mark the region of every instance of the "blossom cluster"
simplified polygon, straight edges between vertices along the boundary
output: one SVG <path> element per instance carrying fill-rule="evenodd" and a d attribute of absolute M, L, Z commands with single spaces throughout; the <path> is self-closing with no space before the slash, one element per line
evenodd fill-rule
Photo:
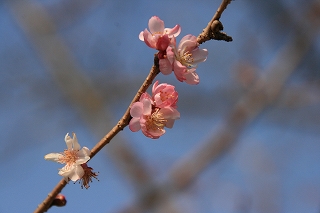
<path fill-rule="evenodd" d="M 172 128 L 175 120 L 180 118 L 180 114 L 177 109 L 178 94 L 174 86 L 165 83 L 159 84 L 157 80 L 153 85 L 152 92 L 152 97 L 147 93 L 142 94 L 139 101 L 132 104 L 131 106 L 130 113 L 132 117 L 130 121 L 129 126 L 130 130 L 134 132 L 141 130 L 144 135 L 155 140 L 165 133 L 164 127 Z"/>
<path fill-rule="evenodd" d="M 68 148 L 61 153 L 52 153 L 45 155 L 44 159 L 64 164 L 66 165 L 59 170 L 58 174 L 64 177 L 67 182 L 69 179 L 75 182 L 79 180 L 81 184 L 81 187 L 89 188 L 89 184 L 92 180 L 92 178 L 96 178 L 98 174 L 94 172 L 92 172 L 92 168 L 87 166 L 87 162 L 90 158 L 90 154 L 91 154 L 90 150 L 86 147 L 81 147 L 78 141 L 75 133 L 73 133 L 73 138 L 70 137 L 68 132 L 65 137 L 65 141 Z"/>
<path fill-rule="evenodd" d="M 149 19 L 148 26 L 149 30 L 146 29 L 139 33 L 139 39 L 144 42 L 148 46 L 159 51 L 157 55 L 159 59 L 159 69 L 162 74 L 166 75 L 170 75 L 173 71 L 177 79 L 181 82 L 185 82 L 188 84 L 195 85 L 199 83 L 199 77 L 195 70 L 200 62 L 204 62 L 207 58 L 208 52 L 206 49 L 200 49 L 196 37 L 190 34 L 183 37 L 178 45 L 176 43 L 176 37 L 180 34 L 181 30 L 180 25 L 177 25 L 172 28 L 165 28 L 164 22 L 158 16 L 154 16 Z M 174 86 L 164 83 L 160 85 L 157 80 L 153 86 L 152 91 L 152 97 L 147 93 L 142 94 L 139 101 L 132 104 L 130 111 L 131 118 L 129 125 L 130 130 L 134 132 L 141 130 L 146 137 L 157 139 L 165 133 L 164 127 L 172 128 L 175 120 L 181 117 L 177 109 L 178 93 L 175 91 Z"/>
<path fill-rule="evenodd" d="M 150 47 L 158 50 L 159 66 L 161 72 L 165 75 L 169 75 L 173 71 L 177 79 L 181 82 L 185 82 L 188 84 L 194 85 L 199 83 L 199 77 L 196 71 L 198 64 L 205 61 L 209 52 L 205 49 L 200 49 L 197 41 L 197 37 L 189 34 L 183 37 L 178 45 L 176 45 L 176 37 L 181 33 L 181 27 L 178 25 L 172 28 L 165 28 L 164 23 L 158 16 L 154 16 L 150 18 L 148 25 L 150 32 L 146 29 L 139 34 L 139 39 L 144 42 Z"/>
<path fill-rule="evenodd" d="M 199 84 L 199 77 L 195 70 L 200 62 L 204 62 L 207 58 L 208 52 L 206 49 L 200 49 L 196 37 L 190 34 L 183 37 L 178 45 L 176 43 L 176 37 L 181 33 L 181 27 L 178 25 L 172 28 L 165 28 L 164 23 L 159 17 L 155 16 L 150 18 L 148 25 L 149 30 L 146 29 L 139 34 L 139 39 L 147 44 L 146 45 L 159 51 L 157 55 L 159 59 L 159 70 L 165 75 L 170 75 L 173 71 L 178 81 L 193 85 Z M 139 100 L 130 106 L 130 111 L 131 119 L 129 125 L 130 130 L 134 132 L 141 130 L 144 135 L 153 139 L 157 139 L 165 133 L 165 128 L 172 128 L 175 121 L 180 118 L 180 114 L 177 109 L 178 93 L 173 85 L 165 83 L 160 84 L 157 80 L 152 87 L 152 96 L 145 92 L 141 95 Z M 73 182 L 79 181 L 82 187 L 89 188 L 89 184 L 93 178 L 97 179 L 97 173 L 93 172 L 91 167 L 88 167 L 87 163 L 90 159 L 91 151 L 86 147 L 81 147 L 78 141 L 75 132 L 72 138 L 66 133 L 65 140 L 67 149 L 60 153 L 51 153 L 44 156 L 46 160 L 54 161 L 66 165 L 59 170 L 58 174 L 64 177 L 66 181 L 72 180 Z"/>

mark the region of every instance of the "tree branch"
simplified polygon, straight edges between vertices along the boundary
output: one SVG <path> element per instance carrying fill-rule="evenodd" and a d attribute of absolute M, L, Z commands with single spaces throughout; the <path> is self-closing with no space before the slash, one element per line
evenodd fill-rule
<path fill-rule="evenodd" d="M 157 54 L 155 54 L 154 59 L 154 64 L 151 69 L 149 74 L 133 99 L 131 103 L 122 117 L 119 121 L 116 126 L 115 126 L 92 148 L 90 158 L 92 158 L 107 144 L 108 144 L 115 135 L 126 127 L 129 123 L 131 118 L 130 113 L 130 107 L 133 103 L 138 101 L 139 100 L 141 95 L 145 92 L 152 83 L 155 78 L 160 71 L 159 68 L 159 60 Z M 40 204 L 34 212 L 35 213 L 39 213 L 46 212 L 50 207 L 52 202 L 55 198 L 61 191 L 66 185 L 67 183 L 63 178 L 48 195 L 46 199 Z"/>
<path fill-rule="evenodd" d="M 149 75 L 147 77 L 130 104 L 123 116 L 115 126 L 92 148 L 90 158 L 92 158 L 106 145 L 110 142 L 115 135 L 126 127 L 129 123 L 131 118 L 130 113 L 130 107 L 133 103 L 139 101 L 140 97 L 148 88 L 152 83 L 155 78 L 160 71 L 159 68 L 159 60 L 156 53 L 154 59 L 154 64 L 150 71 Z M 232 38 L 221 31 L 223 27 L 219 19 L 221 15 L 231 1 L 232 0 L 223 0 L 217 11 L 208 25 L 198 37 L 198 43 L 200 44 L 206 41 L 211 39 L 218 40 L 232 41 Z M 55 197 L 60 193 L 67 183 L 63 178 L 56 186 L 48 195 L 46 199 L 38 206 L 34 213 L 39 213 L 47 211 Z"/>
<path fill-rule="evenodd" d="M 231 0 L 223 0 L 218 9 L 211 20 L 208 24 L 206 28 L 203 29 L 202 33 L 199 34 L 197 40 L 198 43 L 201 44 L 209 40 L 223 40 L 228 42 L 232 41 L 232 37 L 223 32 L 220 32 L 223 30 L 223 26 L 221 22 L 219 20 L 222 14 L 227 7 L 227 5 L 231 3 Z"/>

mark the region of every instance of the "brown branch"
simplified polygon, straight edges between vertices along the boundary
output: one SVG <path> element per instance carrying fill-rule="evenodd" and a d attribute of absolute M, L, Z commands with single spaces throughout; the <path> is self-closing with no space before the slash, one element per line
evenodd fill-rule
<path fill-rule="evenodd" d="M 202 33 L 199 34 L 197 40 L 198 43 L 201 44 L 209 40 L 223 40 L 228 42 L 232 41 L 232 37 L 229 36 L 225 33 L 220 31 L 223 30 L 223 26 L 221 22 L 219 20 L 222 14 L 227 7 L 227 5 L 231 3 L 231 0 L 222 0 L 222 2 L 211 20 L 208 24 L 206 28 L 203 29 Z"/>
<path fill-rule="evenodd" d="M 144 193 L 139 196 L 135 202 L 119 211 L 119 213 L 131 213 L 146 212 L 157 205 L 165 202 L 168 197 L 173 194 L 183 190 L 190 186 L 195 179 L 212 163 L 220 156 L 226 152 L 236 141 L 248 125 L 256 119 L 263 110 L 275 103 L 278 99 L 288 78 L 301 62 L 310 48 L 316 37 L 316 27 L 314 26 L 304 34 L 294 34 L 292 39 L 279 50 L 273 61 L 265 71 L 265 75 L 260 77 L 252 86 L 237 102 L 222 122 L 220 127 L 214 132 L 210 138 L 203 143 L 192 148 L 190 153 L 186 154 L 174 164 L 168 172 L 164 181 L 159 183 L 155 183 L 149 186 L 145 189 Z"/>
<path fill-rule="evenodd" d="M 150 71 L 149 75 L 147 77 L 130 104 L 123 116 L 115 126 L 92 148 L 90 157 L 92 158 L 106 145 L 112 140 L 115 135 L 126 127 L 129 123 L 131 118 L 130 113 L 130 107 L 134 102 L 138 101 L 140 97 L 147 89 L 152 83 L 154 79 L 160 71 L 159 68 L 159 61 L 157 53 L 154 58 L 154 64 Z M 212 39 L 219 40 L 232 41 L 232 38 L 228 36 L 222 32 L 220 32 L 223 28 L 222 24 L 218 21 L 221 16 L 222 12 L 224 11 L 231 0 L 223 0 L 220 6 L 217 11 L 208 25 L 198 37 L 198 43 L 200 44 L 208 40 Z M 61 191 L 67 183 L 63 178 L 56 186 L 48 195 L 46 199 L 38 206 L 34 213 L 46 212 L 55 198 Z"/>
<path fill-rule="evenodd" d="M 152 68 L 151 69 L 149 74 L 133 99 L 122 118 L 119 121 L 116 126 L 114 126 L 110 132 L 106 135 L 92 148 L 90 158 L 94 157 L 106 144 L 108 144 L 115 135 L 122 130 L 128 125 L 131 118 L 130 113 L 130 107 L 133 103 L 138 101 L 140 97 L 147 89 L 152 83 L 152 82 L 156 76 L 160 72 L 159 67 L 159 60 L 157 54 L 156 54 L 154 58 L 154 64 Z"/>
<path fill-rule="evenodd" d="M 108 144 L 115 135 L 126 127 L 129 123 L 131 118 L 130 113 L 130 107 L 134 102 L 138 101 L 140 97 L 148 88 L 152 83 L 154 79 L 160 71 L 159 68 L 159 60 L 157 54 L 154 57 L 154 64 L 152 68 L 151 69 L 149 74 L 133 99 L 131 103 L 121 119 L 119 121 L 116 126 L 113 127 L 110 132 L 106 135 L 92 148 L 90 158 L 92 158 L 107 144 Z M 35 213 L 39 213 L 46 212 L 55 198 L 61 191 L 66 185 L 67 183 L 63 178 L 48 195 L 46 199 L 40 204 L 34 212 Z"/>
<path fill-rule="evenodd" d="M 35 213 L 40 213 L 45 212 L 50 208 L 53 201 L 56 197 L 66 185 L 68 183 L 63 179 L 60 180 L 60 181 L 55 187 L 48 195 L 44 201 L 40 204 L 39 204 L 37 208 L 34 212 Z"/>

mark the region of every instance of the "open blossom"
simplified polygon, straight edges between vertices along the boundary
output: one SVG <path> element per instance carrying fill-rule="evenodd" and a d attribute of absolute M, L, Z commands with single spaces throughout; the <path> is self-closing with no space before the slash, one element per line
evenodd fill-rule
<path fill-rule="evenodd" d="M 150 32 L 146 29 L 139 34 L 139 38 L 140 40 L 145 42 L 149 47 L 156 49 L 160 51 L 165 51 L 169 44 L 172 37 L 175 37 L 179 35 L 181 30 L 180 26 L 178 25 L 172 28 L 165 28 L 164 23 L 159 17 L 155 16 L 154 16 L 149 19 L 148 25 Z"/>
<path fill-rule="evenodd" d="M 208 52 L 206 49 L 200 49 L 195 36 L 191 35 L 185 35 L 181 40 L 178 46 L 176 48 L 176 42 L 174 37 L 170 45 L 166 51 L 167 59 L 162 59 L 161 63 L 159 62 L 161 72 L 166 74 L 170 74 L 173 69 L 175 75 L 179 81 L 183 82 L 183 81 L 189 84 L 199 84 L 199 77 L 196 72 L 196 68 L 200 62 L 204 62 L 207 58 Z"/>
<path fill-rule="evenodd" d="M 132 104 L 130 111 L 132 118 L 129 124 L 130 130 L 134 132 L 141 130 L 144 135 L 148 137 L 153 139 L 157 139 L 165 133 L 164 127 L 172 128 L 175 120 L 180 118 L 180 113 L 176 110 L 176 105 L 178 98 L 178 93 L 175 91 L 173 86 L 168 84 L 159 84 L 159 86 L 157 81 L 153 87 L 153 94 L 152 98 L 149 94 L 145 93 L 142 94 L 139 101 Z"/>
<path fill-rule="evenodd" d="M 65 165 L 64 167 L 60 169 L 58 174 L 62 176 L 68 181 L 68 179 L 75 181 L 80 180 L 83 176 L 85 172 L 81 164 L 85 164 L 90 158 L 89 156 L 90 154 L 90 150 L 86 147 L 82 147 L 84 148 L 80 149 L 80 144 L 79 144 L 75 133 L 73 133 L 73 138 L 70 137 L 68 132 L 65 137 L 65 141 L 68 148 L 61 153 L 52 153 L 45 155 L 44 159 L 57 162 Z"/>

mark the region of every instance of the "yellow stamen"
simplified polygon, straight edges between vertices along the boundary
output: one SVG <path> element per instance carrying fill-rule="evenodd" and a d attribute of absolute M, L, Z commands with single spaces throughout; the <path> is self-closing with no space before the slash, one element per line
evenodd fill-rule
<path fill-rule="evenodd" d="M 60 157 L 59 162 L 65 164 L 67 165 L 65 166 L 69 166 L 75 163 L 78 158 L 77 152 L 79 151 L 73 150 L 63 150 L 65 151 L 61 154 L 64 156 Z"/>
<path fill-rule="evenodd" d="M 188 51 L 184 52 L 182 56 L 181 55 L 179 50 L 179 52 L 180 60 L 178 60 L 180 63 L 188 67 L 192 67 L 193 61 L 194 63 L 194 58 L 192 57 L 192 53 L 191 53 Z"/>
<path fill-rule="evenodd" d="M 149 115 L 146 122 L 146 126 L 147 130 L 163 130 L 167 122 L 167 119 L 163 118 L 163 114 L 159 112 L 159 109 L 155 109 L 157 110 L 150 116 Z"/>

